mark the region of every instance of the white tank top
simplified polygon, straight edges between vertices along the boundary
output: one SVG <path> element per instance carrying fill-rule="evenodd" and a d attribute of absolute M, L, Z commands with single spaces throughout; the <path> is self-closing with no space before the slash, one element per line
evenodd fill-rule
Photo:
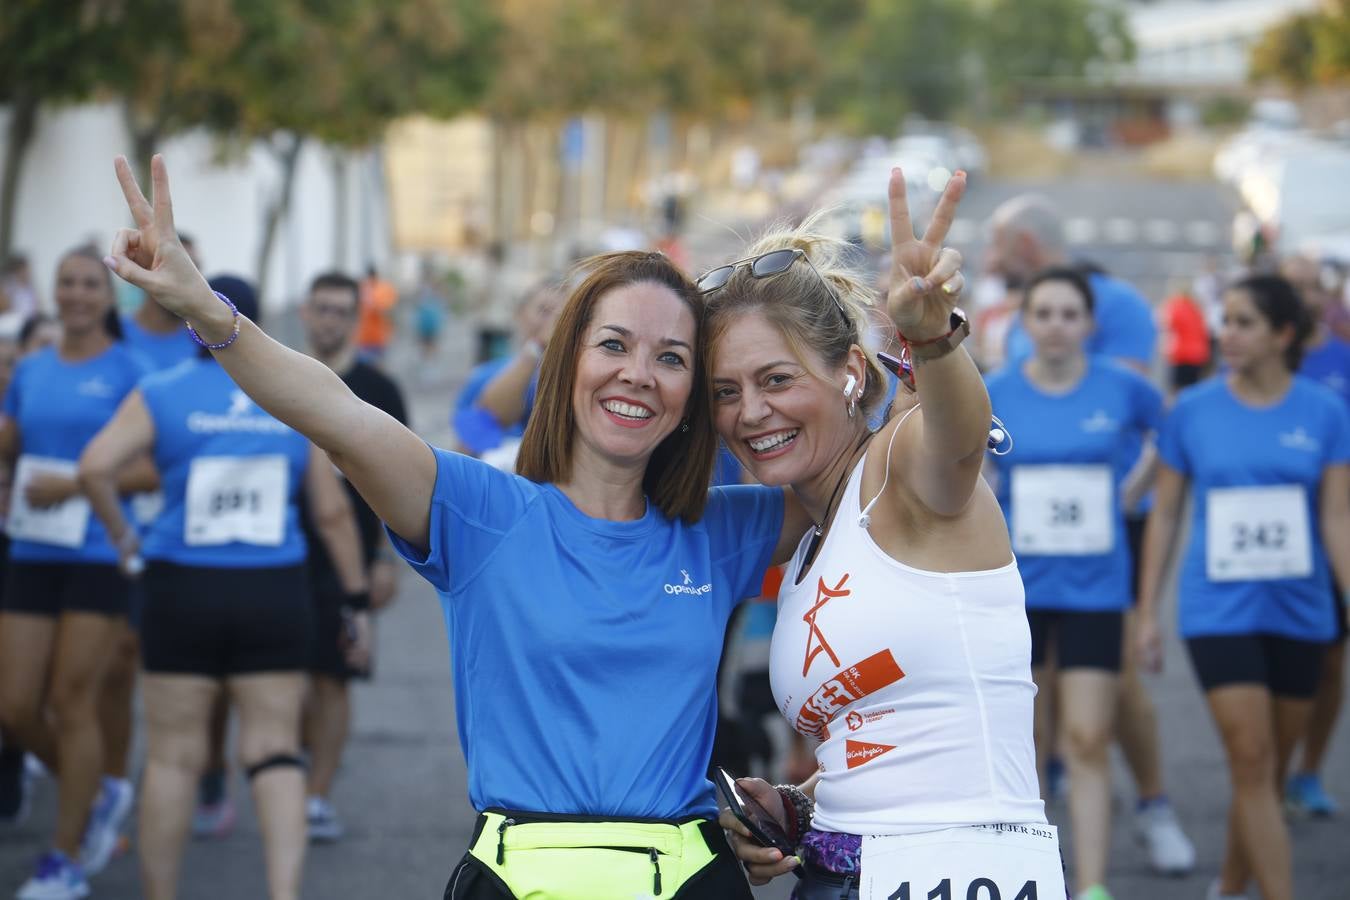
<path fill-rule="evenodd" d="M 816 753 L 820 769 L 813 826 L 821 830 L 866 835 L 906 833 L 977 824 L 1046 822 L 1035 770 L 1030 642 L 1023 588 L 1015 560 L 998 569 L 974 572 L 938 573 L 911 568 L 887 556 L 861 524 L 860 488 L 865 456 L 851 474 L 830 532 L 800 584 L 793 582 L 809 545 L 809 533 L 799 546 L 781 588 L 770 662 L 772 690 L 781 711 L 798 731 L 821 741 Z"/>

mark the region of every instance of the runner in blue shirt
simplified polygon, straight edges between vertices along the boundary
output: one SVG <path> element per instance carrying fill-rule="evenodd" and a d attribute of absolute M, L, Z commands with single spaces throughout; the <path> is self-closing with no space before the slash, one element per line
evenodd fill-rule
<path fill-rule="evenodd" d="M 1338 805 L 1322 785 L 1320 770 L 1333 734 L 1343 699 L 1347 630 L 1347 608 L 1339 585 L 1335 585 L 1330 600 L 1337 612 L 1337 639 L 1329 645 L 1325 654 L 1306 735 L 1299 754 L 1299 764 L 1286 785 L 1286 803 L 1294 809 L 1316 817 L 1329 817 L 1338 813 Z M 1304 257 L 1294 257 L 1283 262 L 1282 272 L 1299 292 L 1314 324 L 1299 373 L 1325 385 L 1350 405 L 1350 344 L 1334 333 L 1328 325 L 1328 314 L 1340 307 L 1340 297 L 1331 289 L 1340 279 L 1327 279 L 1327 271 L 1318 261 Z"/>
<path fill-rule="evenodd" d="M 1008 523 L 1024 584 L 1032 639 L 1031 662 L 1038 689 L 1036 700 L 1038 768 L 1043 772 L 1055 732 L 1065 736 L 1076 878 L 1080 895 L 1104 883 L 1110 842 L 1112 807 L 1108 750 L 1113 740 L 1125 611 L 1130 605 L 1131 558 L 1125 532 L 1123 487 L 1136 459 L 1128 447 L 1149 436 L 1161 421 L 1162 397 L 1142 376 L 1106 358 L 1088 355 L 1087 344 L 1093 329 L 1094 294 L 1086 278 L 1077 270 L 1061 266 L 1036 273 L 1024 288 L 1022 323 L 1034 346 L 1031 355 L 990 378 L 988 387 L 994 411 L 1014 437 L 1009 452 L 987 458 L 997 474 L 997 496 Z M 1056 692 L 1048 664 L 1052 657 L 1059 674 Z"/>
<path fill-rule="evenodd" d="M 1290 283 L 1276 276 L 1253 276 L 1238 282 L 1225 293 L 1220 349 L 1230 372 L 1183 392 L 1160 432 L 1157 498 L 1147 526 L 1139 606 L 1139 650 L 1145 663 L 1155 670 L 1162 664 L 1158 606 L 1188 487 L 1193 496 L 1190 534 L 1178 586 L 1180 631 L 1227 751 L 1233 791 L 1228 845 L 1217 891 L 1219 896 L 1241 896 L 1253 875 L 1264 898 L 1284 900 L 1293 896 L 1290 844 L 1280 805 L 1279 789 L 1295 739 L 1304 731 L 1325 645 L 1335 634 L 1334 611 L 1325 600 L 1330 589 L 1329 560 L 1343 583 L 1350 583 L 1350 421 L 1342 403 L 1322 387 L 1295 375 L 1312 322 Z"/>
<path fill-rule="evenodd" d="M 108 529 L 127 574 L 138 574 L 142 554 L 146 562 L 141 637 L 144 706 L 149 727 L 138 848 L 149 898 L 176 896 L 180 862 L 199 771 L 207 762 L 211 713 L 221 692 L 227 692 L 239 712 L 241 760 L 250 780 L 261 822 L 269 895 L 275 900 L 298 897 L 305 845 L 305 783 L 298 730 L 314 639 L 304 536 L 299 523 L 300 493 L 349 598 L 365 598 L 366 580 L 352 507 L 324 455 L 301 435 L 258 408 L 208 355 L 145 378 L 88 446 L 80 460 L 80 480 L 99 520 Z M 114 478 L 130 460 L 151 453 L 163 479 L 164 505 L 142 540 L 115 497 Z M 256 319 L 258 306 L 247 283 L 216 278 L 212 284 L 233 283 L 238 305 Z"/>
<path fill-rule="evenodd" d="M 55 297 L 63 332 L 60 342 L 20 361 L 5 397 L 0 452 L 6 472 L 13 472 L 7 527 L 11 560 L 0 613 L 0 722 L 57 775 L 60 793 L 55 836 L 32 878 L 20 888 L 19 897 L 76 897 L 88 892 L 87 877 L 104 867 L 114 848 L 117 828 L 131 806 L 131 784 L 104 778 L 104 749 L 99 719 L 104 677 L 128 610 L 129 585 L 116 568 L 116 550 L 80 493 L 75 477 L 78 455 L 147 370 L 119 340 L 112 282 L 96 250 L 79 249 L 66 254 L 58 264 Z M 153 488 L 157 481 L 148 462 L 129 471 L 125 487 Z"/>
<path fill-rule="evenodd" d="M 705 777 L 716 712 L 715 674 L 726 621 L 735 602 L 754 594 L 767 564 L 785 558 L 808 521 L 800 511 L 786 516 L 783 490 L 748 486 L 708 489 L 716 442 L 700 352 L 701 297 L 690 281 L 659 253 L 617 253 L 593 260 L 562 312 L 542 362 L 539 399 L 523 439 L 517 476 L 427 445 L 388 415 L 358 400 L 328 367 L 272 341 L 210 292 L 176 239 L 163 159 L 152 160 L 155 204 L 144 200 L 124 158 L 115 165 L 138 228 L 118 233 L 110 260 L 119 275 L 143 288 L 199 330 L 221 365 L 253 401 L 324 449 L 385 523 L 398 549 L 440 592 L 451 644 L 459 731 L 468 768 L 470 798 L 481 814 L 470 851 L 451 876 L 446 897 L 574 896 L 749 897 L 749 889 L 718 825 L 712 786 Z"/>
<path fill-rule="evenodd" d="M 1183 875 L 1195 865 L 1195 849 L 1181 828 L 1165 790 L 1160 742 L 1155 707 L 1131 659 L 1124 659 L 1121 673 L 1116 735 L 1138 790 L 1133 826 L 1137 837 L 1147 846 L 1152 867 L 1161 874 Z M 1048 198 L 1026 193 L 1003 202 L 993 214 L 986 266 L 1005 280 L 1011 290 L 1022 286 L 1037 272 L 1051 266 L 1071 266 L 1062 214 Z M 1094 296 L 1093 329 L 1085 347 L 1088 355 L 1112 359 L 1147 376 L 1157 348 L 1157 328 L 1148 302 L 1133 286 L 1084 263 L 1071 264 L 1087 276 Z M 1130 491 L 1125 499 L 1125 525 L 1128 547 L 1134 563 L 1130 574 L 1137 579 L 1139 550 L 1151 495 L 1144 491 Z M 1007 336 L 1006 357 L 1009 366 L 1025 358 L 1033 349 L 1019 317 L 1014 317 Z M 1055 796 L 1064 770 L 1056 755 L 1047 764 L 1046 795 Z M 1145 448 L 1136 435 L 1124 436 L 1135 460 Z M 1132 631 L 1133 614 L 1128 611 L 1125 618 L 1126 641 Z"/>

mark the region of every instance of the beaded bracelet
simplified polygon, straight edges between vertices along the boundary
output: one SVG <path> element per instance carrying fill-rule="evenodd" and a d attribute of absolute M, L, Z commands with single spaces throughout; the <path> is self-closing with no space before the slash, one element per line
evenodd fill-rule
<path fill-rule="evenodd" d="M 779 794 L 788 815 L 788 829 L 790 841 L 795 845 L 810 830 L 812 817 L 814 810 L 814 801 L 805 794 L 799 787 L 789 784 L 775 785 L 775 789 Z"/>
<path fill-rule="evenodd" d="M 240 314 L 236 305 L 226 296 L 217 290 L 212 292 L 229 307 L 233 315 L 233 332 L 227 340 L 214 344 L 206 342 L 191 325 L 185 322 L 186 327 L 191 339 L 200 346 L 211 351 L 216 351 L 226 349 L 236 341 L 240 333 Z"/>

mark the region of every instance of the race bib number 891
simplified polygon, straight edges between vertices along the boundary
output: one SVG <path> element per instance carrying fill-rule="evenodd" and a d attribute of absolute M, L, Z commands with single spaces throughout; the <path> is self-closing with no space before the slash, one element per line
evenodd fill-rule
<path fill-rule="evenodd" d="M 289 472 L 287 458 L 281 455 L 250 457 L 204 457 L 192 460 L 187 485 L 184 542 L 190 546 L 209 546 L 237 542 L 262 546 L 279 546 L 284 540 L 286 506 L 289 494 Z"/>

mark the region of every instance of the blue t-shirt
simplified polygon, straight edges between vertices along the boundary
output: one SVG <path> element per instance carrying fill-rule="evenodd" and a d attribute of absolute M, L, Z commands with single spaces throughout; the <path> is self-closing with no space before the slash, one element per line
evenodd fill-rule
<path fill-rule="evenodd" d="M 1094 314 L 1095 328 L 1086 348 L 1088 354 L 1150 365 L 1156 353 L 1158 340 L 1157 326 L 1147 300 L 1130 284 L 1101 273 L 1091 273 L 1088 279 L 1094 295 Z M 1023 329 L 1020 315 L 1014 315 L 1007 332 L 1005 346 L 1005 361 L 1010 367 L 1030 356 L 1034 350 L 1031 340 Z"/>
<path fill-rule="evenodd" d="M 491 380 L 512 362 L 512 356 L 481 363 L 471 371 L 456 401 L 451 417 L 451 424 L 460 442 L 473 453 L 480 454 L 493 449 L 509 438 L 522 436 L 537 393 L 538 371 L 534 374 L 526 391 L 524 413 L 518 422 L 504 428 L 490 412 L 477 406 L 477 399 Z"/>
<path fill-rule="evenodd" d="M 1273 406 L 1256 409 L 1239 401 L 1221 376 L 1183 391 L 1159 433 L 1158 448 L 1161 460 L 1188 479 L 1193 497 L 1191 531 L 1179 581 L 1179 626 L 1183 637 L 1262 633 L 1314 641 L 1330 640 L 1335 634 L 1334 603 L 1327 559 L 1320 536 L 1318 499 L 1323 470 L 1329 465 L 1350 462 L 1350 415 L 1331 393 L 1305 378 L 1295 377 L 1285 397 Z M 1211 489 L 1262 486 L 1301 486 L 1305 495 L 1306 524 L 1311 546 L 1312 575 L 1301 577 L 1217 582 L 1209 579 L 1207 567 L 1208 507 Z"/>
<path fill-rule="evenodd" d="M 195 359 L 145 378 L 140 388 L 155 428 L 154 461 L 160 472 L 165 505 L 142 540 L 142 555 L 149 560 L 160 560 L 188 566 L 235 568 L 264 568 L 297 565 L 306 557 L 306 543 L 299 524 L 297 502 L 309 461 L 309 440 L 256 406 L 213 359 Z"/>
<path fill-rule="evenodd" d="M 988 388 L 994 413 L 1003 421 L 1013 438 L 1011 452 L 989 458 L 1000 474 L 997 496 L 1011 529 L 1014 515 L 1011 491 L 1014 470 L 1042 466 L 1104 466 L 1110 469 L 1111 499 L 1110 520 L 1111 540 L 1108 552 L 1065 555 L 1018 553 L 1018 567 L 1024 581 L 1027 608 L 1079 611 L 1119 611 L 1131 605 L 1131 562 L 1119 492 L 1136 459 L 1133 447 L 1158 428 L 1162 417 L 1162 396 L 1145 378 L 1109 359 L 1091 358 L 1080 383 L 1065 395 L 1046 394 L 1026 377 L 1022 365 L 1010 366 L 989 380 Z"/>
<path fill-rule="evenodd" d="M 1332 334 L 1320 347 L 1306 349 L 1299 374 L 1318 382 L 1335 392 L 1350 407 L 1350 344 Z"/>
<path fill-rule="evenodd" d="M 19 362 L 4 400 L 4 413 L 17 424 L 21 455 L 76 462 L 87 444 L 108 423 L 125 397 L 148 371 L 147 362 L 119 342 L 97 356 L 77 363 L 63 361 L 55 347 L 48 347 Z M 14 560 L 44 562 L 116 563 L 117 553 L 98 518 L 90 514 L 82 547 L 69 547 L 26 540 L 13 540 L 10 553 Z"/>
<path fill-rule="evenodd" d="M 451 652 L 458 731 L 468 770 L 469 799 L 478 810 L 492 807 L 568 814 L 669 818 L 717 815 L 712 786 L 705 778 L 717 717 L 716 678 L 726 623 L 741 598 L 756 596 L 783 526 L 783 491 L 750 485 L 711 489 L 704 517 L 694 525 L 669 520 L 653 506 L 637 521 L 617 522 L 586 517 L 555 485 L 535 483 L 458 454 L 435 449 L 438 471 L 430 512 L 429 552 L 422 553 L 391 533 L 395 548 L 441 595 Z"/>
<path fill-rule="evenodd" d="M 180 327 L 167 334 L 151 333 L 142 328 L 132 315 L 123 315 L 121 319 L 125 343 L 142 356 L 152 365 L 155 371 L 162 371 L 197 356 L 198 347 L 191 339 L 185 327 Z"/>

